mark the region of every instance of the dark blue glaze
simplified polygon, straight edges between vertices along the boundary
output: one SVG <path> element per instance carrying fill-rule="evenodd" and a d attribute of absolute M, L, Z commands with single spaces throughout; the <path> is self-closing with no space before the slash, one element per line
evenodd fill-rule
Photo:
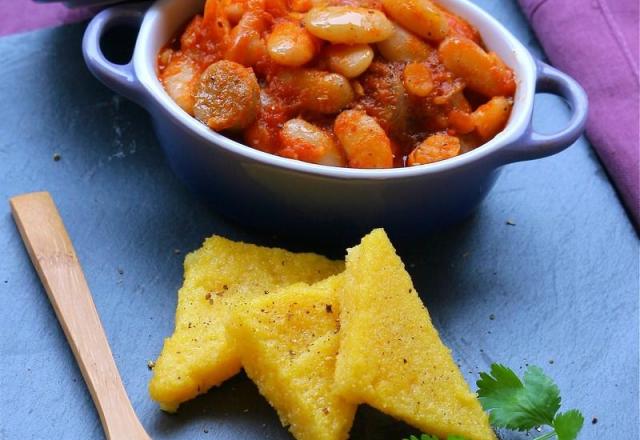
<path fill-rule="evenodd" d="M 577 139 L 575 135 L 583 132 L 586 124 L 588 111 L 588 100 L 585 92 L 579 84 L 569 76 L 541 61 L 537 61 L 536 92 L 553 94 L 564 98 L 572 111 L 572 115 L 565 128 L 558 132 L 551 134 L 541 134 L 533 130 L 531 121 L 529 126 L 520 141 L 504 148 L 501 153 L 502 159 L 505 163 L 527 160 L 532 160 L 555 154 L 570 146 Z"/>
<path fill-rule="evenodd" d="M 219 212 L 249 225 L 275 231 L 303 232 L 313 230 L 317 234 L 345 234 L 353 236 L 381 225 L 393 232 L 413 233 L 430 231 L 462 220 L 475 210 L 495 183 L 501 166 L 512 162 L 533 159 L 554 154 L 571 145 L 583 131 L 587 113 L 587 98 L 581 87 L 568 76 L 541 62 L 537 62 L 536 91 L 556 94 L 566 99 L 572 110 L 572 117 L 566 128 L 552 135 L 538 134 L 529 127 L 517 139 L 492 147 L 491 153 L 482 155 L 472 160 L 449 160 L 438 164 L 437 170 L 431 165 L 420 167 L 425 169 L 382 171 L 334 169 L 287 160 L 286 164 L 274 163 L 272 157 L 248 155 L 248 147 L 218 136 L 213 141 L 185 124 L 178 114 L 180 110 L 161 104 L 154 93 L 138 80 L 134 60 L 125 65 L 116 65 L 107 60 L 100 49 L 100 40 L 106 29 L 119 24 L 138 25 L 143 19 L 147 4 L 111 8 L 97 15 L 88 26 L 83 43 L 84 55 L 89 69 L 107 86 L 142 105 L 151 113 L 157 136 L 173 170 L 193 191 L 204 196 Z M 155 63 L 155 54 L 142 56 L 144 63 Z M 145 47 L 145 37 L 138 37 L 137 46 Z M 532 95 L 527 102 L 532 106 Z"/>

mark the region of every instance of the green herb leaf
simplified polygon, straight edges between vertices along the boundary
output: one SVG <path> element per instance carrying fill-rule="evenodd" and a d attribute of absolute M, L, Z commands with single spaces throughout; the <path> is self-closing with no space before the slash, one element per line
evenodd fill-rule
<path fill-rule="evenodd" d="M 559 389 L 550 378 L 546 376 L 540 368 L 531 365 L 526 371 L 522 382 L 511 369 L 499 364 L 492 364 L 490 374 L 481 373 L 480 378 L 477 382 L 479 399 L 484 409 L 489 412 L 492 425 L 520 431 L 527 431 L 539 425 L 552 425 L 556 413 L 560 407 L 560 398 Z"/>
<path fill-rule="evenodd" d="M 558 413 L 561 403 L 560 393 L 557 386 L 539 367 L 533 366 L 528 367 L 521 380 L 512 369 L 500 364 L 492 364 L 490 373 L 480 373 L 480 378 L 477 382 L 479 399 L 485 411 L 489 413 L 491 423 L 494 427 L 522 431 L 527 431 L 535 427 L 546 425 L 554 429 L 540 436 L 534 440 L 549 440 L 555 437 L 559 440 L 575 440 L 584 424 L 584 418 L 580 411 L 574 409 L 563 413 Z M 422 434 L 420 438 L 413 436 L 406 440 L 439 440 L 436 436 Z M 446 440 L 466 440 L 463 436 L 449 435 Z"/>
<path fill-rule="evenodd" d="M 414 435 L 412 435 L 408 438 L 410 439 L 402 439 L 405 440 L 438 440 L 438 438 L 434 436 L 431 436 L 426 434 L 422 434 L 419 438 Z"/>
<path fill-rule="evenodd" d="M 575 440 L 584 423 L 584 417 L 579 411 L 574 409 L 575 410 L 570 410 L 564 413 L 559 413 L 555 418 L 553 425 L 554 429 L 559 440 Z"/>

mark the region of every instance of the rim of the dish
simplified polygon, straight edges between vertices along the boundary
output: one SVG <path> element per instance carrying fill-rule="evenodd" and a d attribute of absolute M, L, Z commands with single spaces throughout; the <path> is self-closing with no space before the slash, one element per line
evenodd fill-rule
<path fill-rule="evenodd" d="M 156 65 L 157 53 L 147 47 L 164 8 L 176 0 L 158 0 L 148 9 L 141 26 L 133 56 L 133 66 L 140 83 L 155 103 L 169 116 L 174 118 L 200 138 L 211 143 L 211 148 L 222 148 L 231 153 L 268 165 L 302 173 L 334 178 L 363 179 L 387 179 L 406 178 L 419 175 L 432 174 L 463 167 L 487 157 L 519 140 L 528 129 L 532 116 L 536 77 L 536 65 L 531 54 L 505 27 L 489 14 L 468 0 L 439 0 L 454 11 L 466 18 L 476 27 L 479 20 L 484 20 L 498 37 L 505 42 L 512 52 L 521 72 L 517 79 L 517 88 L 511 116 L 505 129 L 488 142 L 468 152 L 452 158 L 429 164 L 411 167 L 380 169 L 362 169 L 337 167 L 315 164 L 282 157 L 261 151 L 227 137 L 210 129 L 182 110 L 168 95 L 157 78 Z M 486 41 L 486 31 L 482 38 Z"/>

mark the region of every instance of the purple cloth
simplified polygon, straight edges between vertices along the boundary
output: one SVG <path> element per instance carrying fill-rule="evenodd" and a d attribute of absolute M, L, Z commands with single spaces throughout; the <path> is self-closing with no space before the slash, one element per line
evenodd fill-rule
<path fill-rule="evenodd" d="M 44 27 L 50 27 L 73 22 L 80 21 L 90 16 L 90 10 L 87 8 L 68 9 L 63 5 L 59 3 L 43 4 L 36 3 L 31 0 L 0 0 L 0 9 L 2 12 L 0 15 L 0 36 L 5 35 L 32 30 Z"/>
<path fill-rule="evenodd" d="M 636 226 L 640 229 L 640 201 L 639 124 L 640 77 L 638 71 L 638 34 L 639 6 L 638 0 L 519 0 L 547 55 L 553 64 L 578 80 L 588 93 L 590 101 L 590 113 L 587 126 L 587 134 L 612 179 Z"/>

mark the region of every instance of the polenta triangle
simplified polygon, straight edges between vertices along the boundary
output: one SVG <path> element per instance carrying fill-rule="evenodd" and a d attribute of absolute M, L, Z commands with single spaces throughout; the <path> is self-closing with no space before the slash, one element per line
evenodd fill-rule
<path fill-rule="evenodd" d="M 379 228 L 364 238 L 359 246 L 349 250 L 347 255 L 344 287 L 340 294 L 341 314 L 340 347 L 337 359 L 335 379 L 340 395 L 354 403 L 366 403 L 425 432 L 445 438 L 449 435 L 460 435 L 469 440 L 495 440 L 495 435 L 474 393 L 470 391 L 449 350 L 441 341 L 427 311 L 414 288 L 410 277 L 384 231 Z"/>
<path fill-rule="evenodd" d="M 241 366 L 237 347 L 226 330 L 232 308 L 240 301 L 267 294 L 278 288 L 300 282 L 313 283 L 343 271 L 344 263 L 331 261 L 321 256 L 312 254 L 296 254 L 280 249 L 271 249 L 243 243 L 234 242 L 215 236 L 206 240 L 202 248 L 188 255 L 185 260 L 185 276 L 184 283 L 178 294 L 175 328 L 173 335 L 165 340 L 164 346 L 153 370 L 153 376 L 149 386 L 150 395 L 165 411 L 175 411 L 181 403 L 207 391 L 240 371 Z"/>
<path fill-rule="evenodd" d="M 234 314 L 232 332 L 237 339 L 242 363 L 246 373 L 257 385 L 261 393 L 277 411 L 282 422 L 298 440 L 342 440 L 347 438 L 356 410 L 356 405 L 343 400 L 336 392 L 334 384 L 335 361 L 339 345 L 338 324 L 339 311 L 337 299 L 343 280 L 342 275 L 337 275 L 314 285 L 298 284 L 285 288 L 272 295 L 256 299 L 237 308 Z"/>

